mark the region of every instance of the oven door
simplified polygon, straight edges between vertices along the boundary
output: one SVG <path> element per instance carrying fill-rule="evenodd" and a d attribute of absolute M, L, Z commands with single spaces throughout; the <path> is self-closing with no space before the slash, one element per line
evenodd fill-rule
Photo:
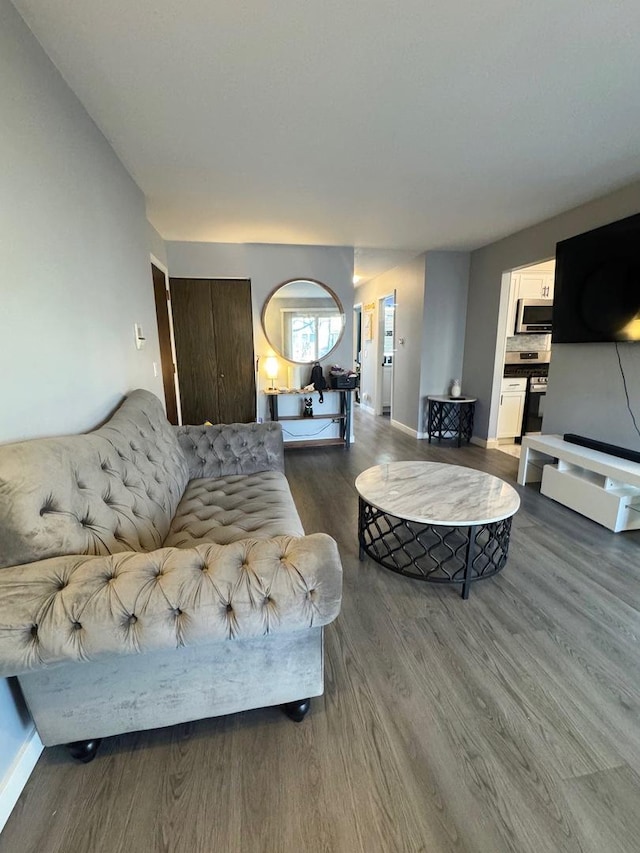
<path fill-rule="evenodd" d="M 544 407 L 547 385 L 534 382 L 530 376 L 525 401 L 525 408 L 523 422 L 523 435 L 530 434 L 538 434 L 542 432 L 542 423 L 544 412 Z"/>

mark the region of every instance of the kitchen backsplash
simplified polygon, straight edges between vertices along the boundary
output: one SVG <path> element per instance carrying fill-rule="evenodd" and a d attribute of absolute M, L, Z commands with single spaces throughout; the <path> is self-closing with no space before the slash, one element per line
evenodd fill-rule
<path fill-rule="evenodd" d="M 543 351 L 551 349 L 551 334 L 519 334 L 513 336 L 507 337 L 506 346 L 506 351 Z"/>

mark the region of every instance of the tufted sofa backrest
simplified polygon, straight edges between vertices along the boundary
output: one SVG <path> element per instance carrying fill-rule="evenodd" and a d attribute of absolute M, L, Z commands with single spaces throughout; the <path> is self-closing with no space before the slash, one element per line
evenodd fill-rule
<path fill-rule="evenodd" d="M 191 478 L 217 478 L 241 474 L 248 475 L 270 470 L 284 472 L 284 460 L 282 426 L 277 422 L 266 423 L 201 425 L 187 425 L 174 427 L 181 448 L 187 461 Z"/>
<path fill-rule="evenodd" d="M 188 480 L 187 462 L 179 446 L 174 429 L 168 422 L 160 401 L 150 392 L 139 390 L 131 393 L 105 425 L 89 434 L 25 441 L 0 447 L 0 567 L 22 564 L 54 556 L 79 554 L 102 555 L 126 551 L 149 551 L 161 546 Z"/>

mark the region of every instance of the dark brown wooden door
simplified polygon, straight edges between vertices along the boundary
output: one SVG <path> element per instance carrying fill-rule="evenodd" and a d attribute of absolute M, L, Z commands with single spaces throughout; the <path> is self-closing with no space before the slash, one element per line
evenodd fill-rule
<path fill-rule="evenodd" d="M 159 340 L 162 374 L 167 416 L 170 423 L 178 425 L 178 418 L 175 382 L 175 368 L 171 344 L 170 322 L 168 308 L 169 292 L 167 288 L 165 274 L 151 263 Z"/>
<path fill-rule="evenodd" d="M 250 422 L 255 420 L 256 410 L 252 315 L 250 282 L 243 280 L 170 278 L 171 297 L 183 423 L 202 423 L 207 420 L 216 423 Z"/>

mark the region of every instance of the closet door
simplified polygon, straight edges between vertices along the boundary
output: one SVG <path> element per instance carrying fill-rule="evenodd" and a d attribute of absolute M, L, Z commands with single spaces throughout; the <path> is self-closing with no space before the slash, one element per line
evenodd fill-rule
<path fill-rule="evenodd" d="M 214 318 L 214 342 L 218 371 L 218 405 L 221 416 L 218 422 L 229 423 L 238 422 L 243 423 L 255 421 L 256 412 L 256 392 L 255 383 L 251 294 L 250 281 L 216 280 L 210 283 Z"/>
<path fill-rule="evenodd" d="M 171 278 L 170 282 L 177 361 L 183 423 L 197 424 L 208 420 L 214 423 L 250 422 L 255 420 L 255 383 L 250 281 L 215 279 L 187 279 Z"/>

